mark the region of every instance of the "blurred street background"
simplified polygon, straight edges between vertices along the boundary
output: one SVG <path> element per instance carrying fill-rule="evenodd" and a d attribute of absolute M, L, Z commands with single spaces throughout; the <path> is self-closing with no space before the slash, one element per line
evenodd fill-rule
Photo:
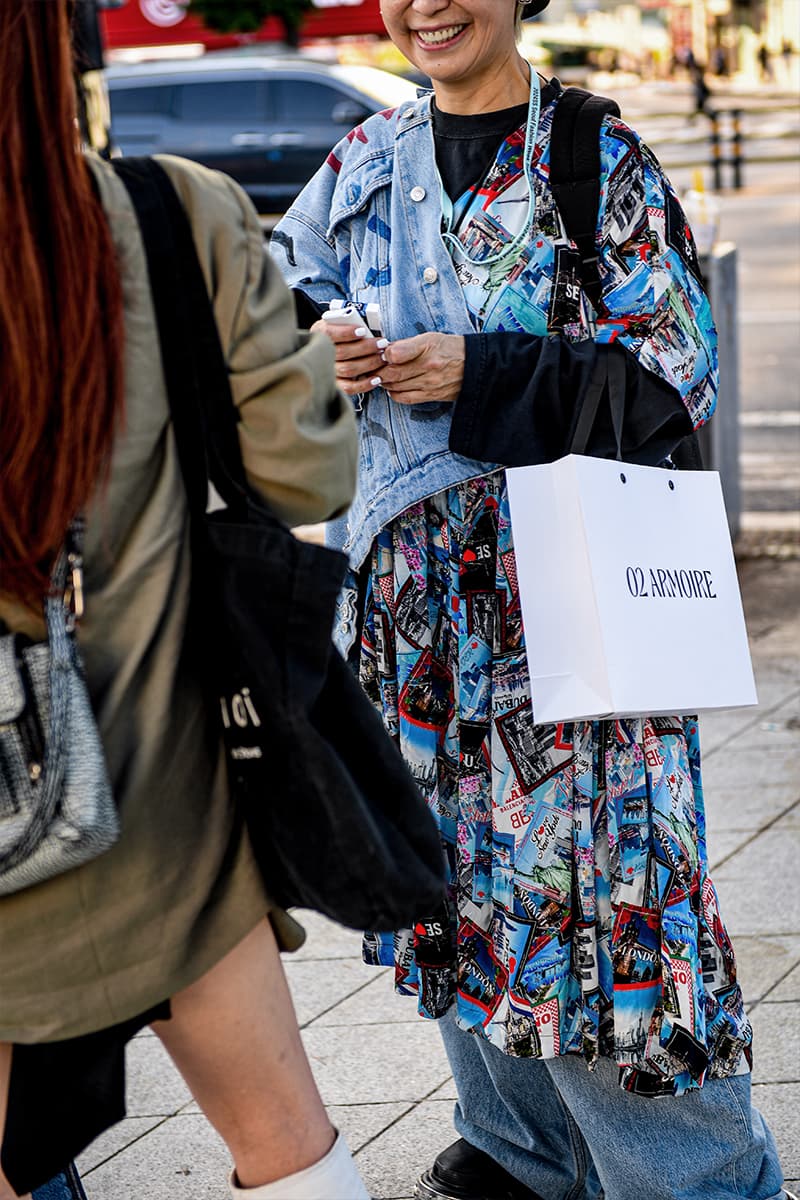
<path fill-rule="evenodd" d="M 626 119 L 654 149 L 685 202 L 701 251 L 708 255 L 710 238 L 734 251 L 721 278 L 711 280 L 714 306 L 722 336 L 721 356 L 728 379 L 705 451 L 707 464 L 720 470 L 740 555 L 797 554 L 800 520 L 800 0 L 647 0 L 635 5 L 608 0 L 552 0 L 545 12 L 523 26 L 522 50 L 539 71 L 616 98 Z M 132 0 L 78 0 L 86 139 L 103 153 L 142 154 L 171 151 L 232 173 L 250 193 L 268 231 L 340 137 L 368 114 L 411 97 L 421 80 L 383 34 L 377 0 Z"/>
<path fill-rule="evenodd" d="M 626 119 L 650 143 L 685 201 L 709 271 L 715 313 L 724 333 L 721 352 L 726 385 L 709 444 L 710 465 L 721 469 L 734 534 L 760 696 L 759 709 L 715 714 L 703 722 L 710 850 L 756 1033 L 756 1100 L 775 1128 L 789 1185 L 800 1189 L 800 726 L 800 14 L 800 0 L 643 0 L 636 5 L 580 0 L 554 0 L 541 18 L 526 24 L 522 48 L 538 71 L 616 98 Z M 105 0 L 103 5 L 80 0 L 83 26 L 84 137 L 102 153 L 176 152 L 228 171 L 243 182 L 269 227 L 344 133 L 365 116 L 415 93 L 408 66 L 383 40 L 377 0 Z M 415 1176 L 451 1139 L 453 1085 L 434 1025 L 415 1018 L 412 1003 L 393 997 L 390 978 L 361 964 L 357 936 L 310 917 L 308 945 L 286 964 L 309 1054 L 334 1120 L 346 1133 L 374 1197 L 408 1198 Z M 144 1034 L 130 1048 L 129 1117 L 87 1151 L 81 1163 L 90 1200 L 198 1200 L 222 1196 L 226 1155 L 152 1035 Z"/>

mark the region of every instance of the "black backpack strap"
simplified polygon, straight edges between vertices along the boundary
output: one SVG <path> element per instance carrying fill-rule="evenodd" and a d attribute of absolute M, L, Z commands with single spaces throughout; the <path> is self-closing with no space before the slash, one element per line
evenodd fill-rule
<path fill-rule="evenodd" d="M 551 133 L 550 156 L 550 185 L 568 235 L 577 246 L 581 262 L 580 271 L 582 285 L 595 310 L 599 311 L 602 304 L 602 285 L 595 241 L 600 199 L 600 128 L 606 115 L 620 116 L 617 102 L 576 87 L 564 89 L 557 101 Z"/>
<path fill-rule="evenodd" d="M 167 173 L 151 158 L 121 158 L 113 161 L 113 168 L 128 191 L 137 216 L 146 256 L 151 293 L 157 321 L 163 370 L 184 481 L 192 513 L 199 516 L 206 512 L 209 479 L 232 511 L 245 504 L 246 485 L 237 432 L 237 414 L 231 395 L 227 368 L 206 284 L 200 267 L 188 218 Z"/>
<path fill-rule="evenodd" d="M 550 162 L 550 185 L 567 233 L 578 249 L 581 263 L 580 272 L 583 289 L 597 312 L 602 310 L 602 284 L 595 241 L 599 212 L 601 163 L 600 156 L 600 129 L 606 115 L 620 116 L 620 110 L 615 101 L 576 87 L 563 90 L 557 101 L 551 133 Z M 700 471 L 703 467 L 699 441 L 695 432 L 683 439 L 671 456 L 677 467 Z M 599 405 L 602 388 L 600 377 L 596 377 L 587 395 L 586 411 L 576 433 L 577 444 L 585 446 Z"/>

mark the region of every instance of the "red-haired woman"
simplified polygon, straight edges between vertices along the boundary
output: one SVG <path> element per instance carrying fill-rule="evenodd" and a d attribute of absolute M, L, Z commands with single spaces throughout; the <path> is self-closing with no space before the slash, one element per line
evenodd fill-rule
<path fill-rule="evenodd" d="M 0 0 L 0 330 L 0 619 L 8 629 L 43 637 L 40 615 L 54 557 L 75 514 L 85 514 L 86 611 L 79 642 L 123 829 L 115 847 L 82 867 L 0 899 L 0 1135 L 6 1129 L 0 1197 L 5 1200 L 42 1183 L 34 1160 L 23 1170 L 17 1138 L 34 1129 L 37 1148 L 63 1146 L 62 1167 L 96 1129 L 123 1113 L 105 1114 L 122 1047 L 135 1029 L 150 1022 L 233 1155 L 232 1195 L 246 1197 L 367 1197 L 348 1151 L 327 1119 L 303 1051 L 277 950 L 299 944 L 300 928 L 266 896 L 246 837 L 228 799 L 220 756 L 202 739 L 202 698 L 182 656 L 189 591 L 188 513 L 169 414 L 143 247 L 127 193 L 109 165 L 83 156 L 76 140 L 67 0 Z M 279 514 L 294 524 L 326 518 L 348 505 L 355 481 L 354 415 L 335 390 L 330 346 L 325 338 L 298 338 L 290 296 L 263 248 L 261 229 L 247 199 L 230 180 L 178 159 L 161 161 L 188 215 L 225 352 L 247 474 Z M 15 1105 L 33 1094 L 35 1109 Z"/>

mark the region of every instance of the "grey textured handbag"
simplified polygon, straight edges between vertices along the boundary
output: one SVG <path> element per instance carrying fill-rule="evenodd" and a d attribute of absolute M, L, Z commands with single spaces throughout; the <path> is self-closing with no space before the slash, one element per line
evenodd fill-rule
<path fill-rule="evenodd" d="M 55 565 L 45 606 L 47 641 L 34 642 L 22 634 L 7 633 L 0 636 L 0 895 L 18 891 L 80 865 L 111 847 L 118 837 L 119 824 L 102 745 L 85 682 L 75 636 L 75 624 L 82 611 L 80 524 L 74 523 Z"/>

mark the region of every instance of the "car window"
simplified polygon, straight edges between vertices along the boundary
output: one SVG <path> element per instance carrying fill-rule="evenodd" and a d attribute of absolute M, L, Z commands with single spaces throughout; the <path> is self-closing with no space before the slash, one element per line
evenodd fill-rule
<path fill-rule="evenodd" d="M 115 87 L 110 89 L 109 94 L 112 112 L 112 116 L 143 115 L 165 114 L 169 111 L 171 87 L 163 86 L 138 86 L 136 87 Z"/>
<path fill-rule="evenodd" d="M 177 116 L 186 121 L 208 123 L 244 123 L 266 119 L 266 83 L 258 80 L 224 80 L 211 82 L 189 82 L 176 85 L 174 111 Z"/>
<path fill-rule="evenodd" d="M 302 80 L 275 80 L 272 85 L 275 97 L 276 111 L 279 120 L 302 124 L 332 124 L 334 108 L 344 102 L 353 105 L 358 105 L 348 95 L 326 84 Z"/>

